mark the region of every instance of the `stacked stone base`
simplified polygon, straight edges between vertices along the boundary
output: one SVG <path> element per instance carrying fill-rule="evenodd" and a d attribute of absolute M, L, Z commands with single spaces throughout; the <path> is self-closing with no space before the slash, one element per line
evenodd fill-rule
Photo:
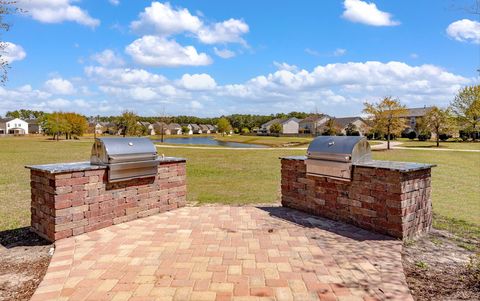
<path fill-rule="evenodd" d="M 403 239 L 411 239 L 429 232 L 432 224 L 431 179 L 431 168 L 406 172 L 381 168 L 377 168 L 354 166 L 353 177 L 352 181 L 344 181 L 326 177 L 312 176 L 306 174 L 305 160 L 287 158 L 281 160 L 282 168 L 281 172 L 282 176 L 281 188 L 282 192 L 282 205 L 288 207 L 331 219 L 345 222 L 365 229 Z"/>
<path fill-rule="evenodd" d="M 162 163 L 158 166 L 157 177 L 135 179 L 123 182 L 107 183 L 107 169 L 102 169 L 55 173 L 31 169 L 31 190 L 32 194 L 31 209 L 31 228 L 37 233 L 50 241 L 54 241 L 88 232 L 162 212 L 185 206 L 186 202 L 186 164 L 185 161 Z"/>

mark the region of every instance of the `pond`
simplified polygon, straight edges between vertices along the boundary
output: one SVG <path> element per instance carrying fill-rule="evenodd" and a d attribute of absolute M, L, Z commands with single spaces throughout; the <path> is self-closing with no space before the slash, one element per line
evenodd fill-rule
<path fill-rule="evenodd" d="M 218 146 L 222 147 L 245 148 L 262 148 L 266 147 L 262 145 L 251 144 L 232 142 L 228 142 L 218 141 L 211 137 L 193 137 L 189 137 L 169 138 L 164 138 L 164 143 L 173 144 L 199 145 Z M 156 143 L 161 143 L 161 140 L 152 140 Z"/>

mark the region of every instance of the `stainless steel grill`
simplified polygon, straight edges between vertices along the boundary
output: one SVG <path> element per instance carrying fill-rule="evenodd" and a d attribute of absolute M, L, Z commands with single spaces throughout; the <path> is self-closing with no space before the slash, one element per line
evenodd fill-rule
<path fill-rule="evenodd" d="M 351 181 L 352 177 L 352 164 L 369 161 L 371 160 L 371 151 L 369 143 L 365 137 L 353 136 L 319 136 L 312 141 L 307 150 L 307 154 L 306 167 L 308 175 L 329 177 L 338 179 Z"/>
<path fill-rule="evenodd" d="M 94 143 L 91 154 L 91 165 L 99 165 L 108 166 L 108 182 L 114 182 L 123 181 L 137 178 L 154 177 L 157 173 L 157 167 L 159 163 L 155 146 L 150 139 L 144 138 L 97 138 Z"/>

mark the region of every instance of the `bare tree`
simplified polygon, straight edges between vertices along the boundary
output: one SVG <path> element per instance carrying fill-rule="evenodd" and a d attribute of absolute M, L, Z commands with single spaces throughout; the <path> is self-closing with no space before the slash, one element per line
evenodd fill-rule
<path fill-rule="evenodd" d="M 0 0 L 0 83 L 3 84 L 8 80 L 8 71 L 10 67 L 8 60 L 3 55 L 4 51 L 8 44 L 2 40 L 4 39 L 1 37 L 1 31 L 9 31 L 11 25 L 5 21 L 5 16 L 13 14 L 20 12 L 21 10 L 15 6 L 17 1 Z"/>

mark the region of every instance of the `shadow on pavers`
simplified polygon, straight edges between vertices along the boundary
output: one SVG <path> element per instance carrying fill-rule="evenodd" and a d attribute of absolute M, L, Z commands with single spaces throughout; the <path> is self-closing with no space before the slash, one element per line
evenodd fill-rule
<path fill-rule="evenodd" d="M 20 228 L 2 231 L 0 231 L 0 245 L 8 249 L 20 246 L 36 246 L 51 245 L 51 242 L 48 241 L 39 236 L 35 233 L 30 230 L 30 227 L 22 227 Z"/>
<path fill-rule="evenodd" d="M 358 241 L 375 240 L 397 240 L 395 238 L 365 230 L 352 225 L 318 216 L 313 215 L 290 208 L 277 206 L 257 206 L 258 209 L 268 212 L 270 216 L 272 216 L 305 228 L 315 228 L 323 230 Z"/>

